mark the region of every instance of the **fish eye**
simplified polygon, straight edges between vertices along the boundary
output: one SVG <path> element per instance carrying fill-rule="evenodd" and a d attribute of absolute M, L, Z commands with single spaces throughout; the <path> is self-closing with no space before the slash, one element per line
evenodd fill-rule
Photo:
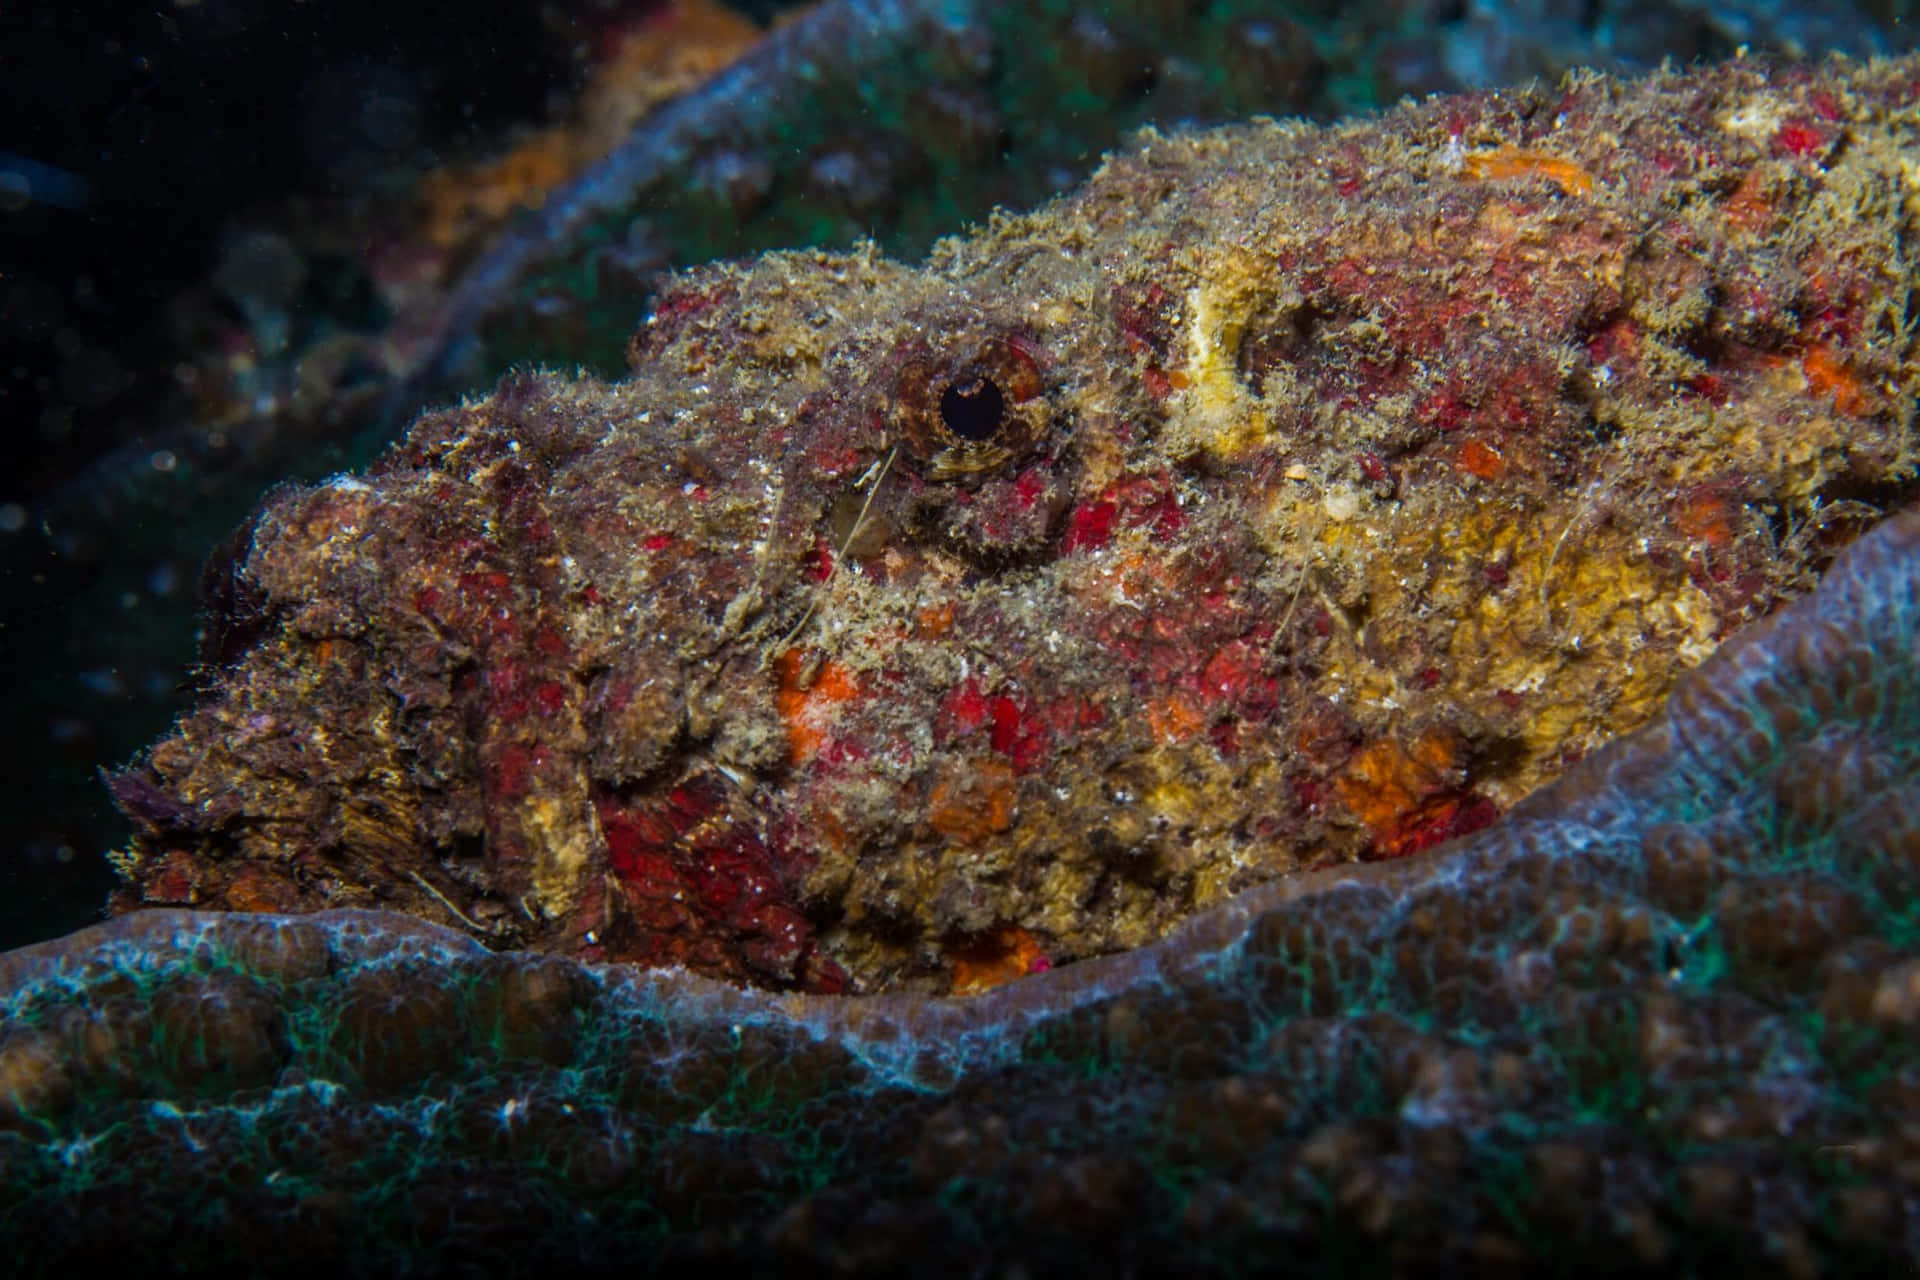
<path fill-rule="evenodd" d="M 992 439 L 999 431 L 1006 418 L 1005 397 L 996 383 L 984 375 L 972 373 L 956 379 L 943 391 L 939 403 L 939 412 L 944 426 L 958 439 L 973 443 L 981 443 Z"/>
<path fill-rule="evenodd" d="M 979 326 L 929 322 L 915 326 L 916 335 L 899 345 L 885 370 L 880 412 L 884 423 L 931 479 L 950 480 L 990 473 L 1046 444 L 1052 417 L 1042 374 L 1043 353 L 1038 341 L 1019 329 L 979 331 Z M 937 346 L 917 333 L 928 328 L 950 331 Z"/>

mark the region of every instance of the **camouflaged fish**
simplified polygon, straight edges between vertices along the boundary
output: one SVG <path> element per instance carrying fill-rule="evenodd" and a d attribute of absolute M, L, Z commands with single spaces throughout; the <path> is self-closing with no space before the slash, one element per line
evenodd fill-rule
<path fill-rule="evenodd" d="M 1431 101 L 1333 129 L 1267 121 L 1173 138 L 1147 134 L 1068 198 L 941 245 L 919 270 L 866 253 L 782 253 L 674 278 L 635 338 L 624 382 L 520 372 L 485 398 L 429 415 L 370 473 L 279 496 L 259 516 L 212 627 L 223 659 L 206 700 L 112 786 L 136 829 L 118 902 L 267 911 L 385 905 L 459 927 L 484 940 L 808 990 L 976 990 L 1041 967 L 1143 944 L 1213 901 L 1307 865 L 1409 855 L 1485 824 L 1595 746 L 1649 717 L 1681 671 L 1808 583 L 1841 542 L 1907 494 L 1913 470 L 1913 241 L 1920 61 L 1777 69 L 1746 63 L 1627 84 L 1587 74 L 1555 86 Z"/>

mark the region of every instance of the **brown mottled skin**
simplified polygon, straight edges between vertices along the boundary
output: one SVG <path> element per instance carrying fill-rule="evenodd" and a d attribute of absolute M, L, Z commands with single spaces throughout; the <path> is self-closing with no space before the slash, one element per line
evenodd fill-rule
<path fill-rule="evenodd" d="M 615 385 L 531 372 L 423 421 L 371 474 L 280 496 L 258 518 L 219 635 L 229 664 L 202 705 L 113 786 L 136 829 L 118 902 L 286 911 L 385 904 L 489 940 L 804 989 L 978 989 L 1031 967 L 1139 945 L 1215 899 L 1307 864 L 1405 855 L 1484 824 L 1588 750 L 1649 717 L 1680 671 L 1810 581 L 1840 540 L 1901 494 L 1912 473 L 1911 229 L 1920 61 L 1772 71 L 1749 63 L 1629 84 L 1599 78 L 1422 104 L 1331 129 L 1267 123 L 1137 143 L 1070 197 L 941 246 L 918 271 L 868 255 L 780 254 L 679 277 L 633 341 L 633 376 Z"/>

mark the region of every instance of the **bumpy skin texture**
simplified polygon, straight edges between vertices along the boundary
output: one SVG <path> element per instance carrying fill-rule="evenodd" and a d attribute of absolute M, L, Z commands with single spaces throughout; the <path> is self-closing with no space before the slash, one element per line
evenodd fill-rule
<path fill-rule="evenodd" d="M 1163 942 L 958 999 L 811 996 L 735 989 L 694 975 L 489 951 L 450 931 L 384 912 L 275 917 L 145 912 L 0 958 L 0 1235 L 21 1274 L 70 1274 L 152 1257 L 197 1274 L 295 1258 L 330 1275 L 680 1274 L 720 1265 L 787 1274 L 1393 1274 L 1907 1274 L 1920 1248 L 1920 514 L 1906 512 L 1851 547 L 1815 592 L 1729 644 L 1679 686 L 1662 716 L 1461 843 L 1411 859 L 1291 876 L 1204 912 Z"/>
<path fill-rule="evenodd" d="M 632 377 L 613 386 L 528 372 L 479 401 L 426 417 L 372 474 L 281 497 L 261 513 L 225 625 L 233 661 L 201 708 L 113 786 L 137 829 L 121 903 L 286 911 L 383 904 L 459 926 L 486 940 L 801 989 L 979 988 L 1043 964 L 1137 946 L 1230 892 L 1313 863 L 1400 856 L 1476 828 L 1657 707 L 1678 673 L 1811 580 L 1831 537 L 1872 518 L 1912 473 L 1911 162 L 1920 61 L 1771 72 L 1754 65 L 1435 101 L 1332 130 L 1269 123 L 1140 143 L 1066 200 L 942 246 L 918 272 L 870 256 L 778 255 L 680 277 L 634 341 Z"/>

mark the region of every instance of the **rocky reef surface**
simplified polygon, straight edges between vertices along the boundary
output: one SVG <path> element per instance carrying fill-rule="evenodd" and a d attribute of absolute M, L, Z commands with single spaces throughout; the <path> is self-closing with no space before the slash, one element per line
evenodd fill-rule
<path fill-rule="evenodd" d="M 488 951 L 470 938 L 399 915 L 350 911 L 297 916 L 147 911 L 0 958 L 0 1225 L 20 1275 L 156 1260 L 196 1273 L 290 1260 L 327 1274 L 634 1273 L 736 1265 L 804 1274 L 1138 1273 L 1505 1274 L 1902 1274 L 1920 1254 L 1920 665 L 1920 514 L 1889 519 L 1843 554 L 1821 585 L 1684 676 L 1662 714 L 1473 836 L 1417 858 L 1303 874 L 1249 891 L 1137 951 L 1033 976 L 973 998 L 784 996 L 675 973 Z"/>
<path fill-rule="evenodd" d="M 1912 225 L 1920 61 L 1773 69 L 1747 62 L 1628 83 L 1583 73 L 1558 86 L 1435 100 L 1332 129 L 1271 122 L 1141 141 L 1066 199 L 943 244 L 917 271 L 868 253 L 781 253 L 677 276 L 636 338 L 623 382 L 517 372 L 486 397 L 428 415 L 369 473 L 283 494 L 257 517 L 220 586 L 206 698 L 113 787 L 136 830 L 117 907 L 398 908 L 502 946 L 667 966 L 780 989 L 973 991 L 1055 964 L 1139 946 L 1237 891 L 1313 865 L 1401 857 L 1484 826 L 1596 746 L 1647 720 L 1682 671 L 1808 585 L 1836 547 L 1905 496 L 1913 474 Z"/>

